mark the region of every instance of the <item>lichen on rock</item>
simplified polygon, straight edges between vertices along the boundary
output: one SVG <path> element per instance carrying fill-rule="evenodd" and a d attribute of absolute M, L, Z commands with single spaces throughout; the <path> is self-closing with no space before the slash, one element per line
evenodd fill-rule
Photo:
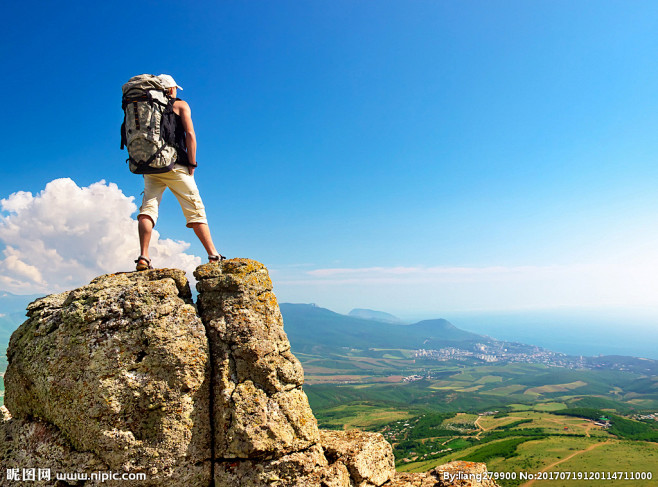
<path fill-rule="evenodd" d="M 215 456 L 222 458 L 242 458 L 279 456 L 308 448 L 318 442 L 319 435 L 316 421 L 301 387 L 303 383 L 303 370 L 299 362 L 290 351 L 290 344 L 283 329 L 283 320 L 275 297 L 272 291 L 272 284 L 265 266 L 255 261 L 243 259 L 225 261 L 220 265 L 212 263 L 200 266 L 195 272 L 199 294 L 198 307 L 200 315 L 207 329 L 211 353 L 211 369 L 213 373 L 214 404 Z"/>
<path fill-rule="evenodd" d="M 363 432 L 356 430 L 350 431 L 325 431 L 321 433 L 323 446 L 328 457 L 335 461 L 339 461 L 345 465 L 353 478 L 357 487 L 369 485 L 381 485 L 395 476 L 395 466 L 393 453 L 391 445 L 384 438 L 381 434 Z"/>
<path fill-rule="evenodd" d="M 51 425 L 67 439 L 75 451 L 92 453 L 109 468 L 118 471 L 148 472 L 154 475 L 181 475 L 180 464 L 200 465 L 191 477 L 209 475 L 211 454 L 209 421 L 208 350 L 204 327 L 193 306 L 186 302 L 184 273 L 176 269 L 101 276 L 88 285 L 70 292 L 46 297 L 31 304 L 28 309 L 29 318 L 12 336 L 7 353 L 9 364 L 5 378 L 5 402 L 14 419 L 29 421 L 36 417 Z"/>

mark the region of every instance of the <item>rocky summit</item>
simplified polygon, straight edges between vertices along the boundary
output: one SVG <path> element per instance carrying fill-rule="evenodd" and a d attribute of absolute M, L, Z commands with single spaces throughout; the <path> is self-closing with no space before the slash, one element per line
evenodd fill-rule
<path fill-rule="evenodd" d="M 70 486 L 288 486 L 363 487 L 496 486 L 484 478 L 486 465 L 455 461 L 424 474 L 397 474 L 391 445 L 379 434 L 356 431 L 320 431 L 303 389 L 303 368 L 291 351 L 267 269 L 255 260 L 235 259 L 200 266 L 195 272 L 199 296 L 195 305 L 183 270 L 165 269 L 104 275 L 81 288 L 39 299 L 28 306 L 28 319 L 13 333 L 7 352 L 9 364 L 5 376 L 5 406 L 0 424 L 1 485 Z"/>

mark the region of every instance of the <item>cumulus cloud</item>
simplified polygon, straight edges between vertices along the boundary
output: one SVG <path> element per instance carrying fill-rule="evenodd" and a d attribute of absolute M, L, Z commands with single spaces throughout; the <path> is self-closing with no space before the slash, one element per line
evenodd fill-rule
<path fill-rule="evenodd" d="M 0 240 L 5 247 L 0 258 L 0 289 L 21 294 L 54 292 L 85 284 L 100 274 L 133 270 L 135 257 L 139 254 L 137 223 L 131 215 L 137 210 L 134 199 L 123 194 L 116 184 L 102 181 L 81 188 L 70 178 L 52 180 L 37 196 L 27 192 L 19 191 L 0 201 Z M 161 239 L 158 232 L 154 231 L 150 247 L 151 257 L 157 261 L 159 267 L 176 267 L 191 272 L 202 260 L 198 257 L 184 252 L 191 246 L 187 242 Z"/>

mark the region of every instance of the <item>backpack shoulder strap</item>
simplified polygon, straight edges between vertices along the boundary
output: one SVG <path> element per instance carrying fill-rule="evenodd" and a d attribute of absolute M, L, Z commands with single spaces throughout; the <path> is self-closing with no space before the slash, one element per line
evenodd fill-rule
<path fill-rule="evenodd" d="M 121 144 L 120 148 L 122 151 L 127 144 L 126 126 L 125 128 L 126 121 L 125 118 L 125 112 L 124 114 L 124 119 L 121 125 Z"/>
<path fill-rule="evenodd" d="M 175 147 L 176 145 L 175 135 L 176 121 L 176 115 L 173 109 L 174 102 L 178 99 L 170 98 L 163 112 L 161 123 L 161 134 L 164 141 L 170 145 Z"/>

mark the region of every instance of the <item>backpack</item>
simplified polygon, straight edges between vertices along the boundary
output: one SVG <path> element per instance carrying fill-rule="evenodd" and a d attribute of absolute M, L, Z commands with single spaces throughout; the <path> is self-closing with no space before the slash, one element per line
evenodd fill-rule
<path fill-rule="evenodd" d="M 132 78 L 122 86 L 122 107 L 124 111 L 124 120 L 121 127 L 121 149 L 127 146 L 129 158 L 125 161 L 129 164 L 130 171 L 136 174 L 147 174 L 162 173 L 171 170 L 178 160 L 178 152 L 174 146 L 175 116 L 173 109 L 174 99 L 170 98 L 166 89 L 156 75 L 143 74 Z"/>

